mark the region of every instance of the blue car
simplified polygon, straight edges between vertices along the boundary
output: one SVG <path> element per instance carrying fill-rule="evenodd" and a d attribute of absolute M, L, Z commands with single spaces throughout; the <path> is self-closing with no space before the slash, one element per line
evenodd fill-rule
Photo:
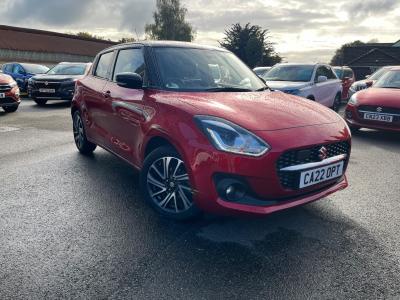
<path fill-rule="evenodd" d="M 22 63 L 7 63 L 2 66 L 2 72 L 11 76 L 17 83 L 19 87 L 21 92 L 26 93 L 28 85 L 28 80 L 33 76 L 39 74 L 43 74 L 47 72 L 49 68 L 43 65 L 36 64 Z"/>

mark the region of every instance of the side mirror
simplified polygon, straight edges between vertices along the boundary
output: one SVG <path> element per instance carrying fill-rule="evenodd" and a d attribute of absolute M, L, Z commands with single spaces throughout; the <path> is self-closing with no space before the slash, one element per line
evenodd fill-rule
<path fill-rule="evenodd" d="M 328 80 L 327 76 L 318 76 L 318 81 L 317 79 L 318 83 L 326 82 Z"/>
<path fill-rule="evenodd" d="M 368 82 L 367 80 L 366 85 L 368 88 L 372 86 L 374 82 L 371 80 L 369 81 Z"/>
<path fill-rule="evenodd" d="M 134 89 L 142 89 L 143 87 L 143 81 L 142 77 L 138 74 L 136 73 L 126 72 L 124 73 L 120 73 L 116 75 L 116 83 L 120 86 L 125 88 Z"/>

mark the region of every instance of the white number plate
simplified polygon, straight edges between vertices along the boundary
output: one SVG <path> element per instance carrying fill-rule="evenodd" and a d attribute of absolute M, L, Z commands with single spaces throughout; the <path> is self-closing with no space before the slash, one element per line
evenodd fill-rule
<path fill-rule="evenodd" d="M 5 98 L 5 93 L 0 93 L 0 98 Z"/>
<path fill-rule="evenodd" d="M 39 89 L 39 92 L 42 93 L 55 93 L 55 89 Z"/>
<path fill-rule="evenodd" d="M 344 163 L 343 161 L 338 163 L 333 164 L 323 167 L 302 172 L 300 178 L 300 188 L 303 188 L 321 183 L 330 180 L 343 176 Z"/>
<path fill-rule="evenodd" d="M 384 122 L 393 122 L 393 116 L 383 114 L 373 113 L 365 113 L 364 115 L 364 119 L 369 120 L 379 121 Z"/>

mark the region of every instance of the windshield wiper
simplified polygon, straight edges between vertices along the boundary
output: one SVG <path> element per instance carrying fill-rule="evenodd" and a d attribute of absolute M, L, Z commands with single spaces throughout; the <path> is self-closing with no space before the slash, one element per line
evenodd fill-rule
<path fill-rule="evenodd" d="M 212 88 L 204 90 L 207 92 L 251 92 L 255 91 L 247 88 L 231 87 L 219 87 L 217 88 Z"/>

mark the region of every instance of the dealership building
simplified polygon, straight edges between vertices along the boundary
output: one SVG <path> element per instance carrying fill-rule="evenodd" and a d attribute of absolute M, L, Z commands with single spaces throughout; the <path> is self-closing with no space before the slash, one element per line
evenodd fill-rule
<path fill-rule="evenodd" d="M 344 48 L 343 57 L 343 65 L 347 65 L 353 69 L 358 80 L 359 79 L 363 79 L 367 75 L 369 75 L 380 67 L 394 65 L 400 65 L 400 41 L 393 43 L 369 43 L 358 46 Z"/>
<path fill-rule="evenodd" d="M 30 29 L 0 25 L 0 65 L 7 62 L 24 62 L 45 64 L 50 66 L 62 62 L 91 62 L 96 54 L 100 51 L 115 44 L 114 42 L 96 39 L 86 38 L 80 37 L 73 35 L 54 32 L 40 30 Z"/>

